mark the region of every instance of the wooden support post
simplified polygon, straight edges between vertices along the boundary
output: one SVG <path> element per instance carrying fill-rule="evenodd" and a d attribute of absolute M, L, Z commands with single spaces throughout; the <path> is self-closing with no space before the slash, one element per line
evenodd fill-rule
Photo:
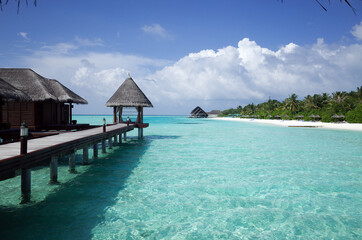
<path fill-rule="evenodd" d="M 70 102 L 69 107 L 69 120 L 72 125 L 72 109 L 73 107 L 72 102 Z"/>
<path fill-rule="evenodd" d="M 142 139 L 142 133 L 141 135 L 142 128 L 138 128 L 138 139 Z"/>
<path fill-rule="evenodd" d="M 118 118 L 119 122 L 119 123 L 123 122 L 122 115 L 123 106 L 122 108 L 120 105 L 119 110 L 119 120 Z"/>
<path fill-rule="evenodd" d="M 108 140 L 108 149 L 112 149 L 112 137 L 109 137 Z"/>
<path fill-rule="evenodd" d="M 98 158 L 98 143 L 95 143 L 93 146 L 93 158 Z"/>
<path fill-rule="evenodd" d="M 83 146 L 83 165 L 87 165 L 89 164 L 88 159 L 89 161 L 89 146 L 85 146 L 84 148 Z"/>
<path fill-rule="evenodd" d="M 118 144 L 117 134 L 116 136 L 115 134 L 114 139 L 114 146 L 117 146 Z"/>
<path fill-rule="evenodd" d="M 127 136 L 127 132 L 124 132 L 124 141 L 126 141 Z"/>
<path fill-rule="evenodd" d="M 69 163 L 69 170 L 67 170 L 71 173 L 76 173 L 75 166 L 75 150 L 71 152 L 68 157 Z"/>
<path fill-rule="evenodd" d="M 102 153 L 106 153 L 106 146 L 105 139 L 102 139 L 101 143 L 102 141 Z"/>
<path fill-rule="evenodd" d="M 50 182 L 48 183 L 53 184 L 54 184 L 58 183 L 58 160 L 57 156 L 53 156 L 51 157 L 50 166 Z"/>
<path fill-rule="evenodd" d="M 21 203 L 26 203 L 30 201 L 31 193 L 31 170 L 29 169 L 21 169 L 21 199 L 22 197 Z"/>
<path fill-rule="evenodd" d="M 113 123 L 116 124 L 117 122 L 117 108 L 115 105 L 113 108 Z"/>
<path fill-rule="evenodd" d="M 122 133 L 118 135 L 119 139 L 119 144 L 123 143 L 122 142 Z"/>

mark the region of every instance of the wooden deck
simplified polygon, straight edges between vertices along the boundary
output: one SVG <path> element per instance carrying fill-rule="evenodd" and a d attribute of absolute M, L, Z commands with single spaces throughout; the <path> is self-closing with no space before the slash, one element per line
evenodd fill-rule
<path fill-rule="evenodd" d="M 59 133 L 61 134 L 41 138 L 28 140 L 28 153 L 25 155 L 20 155 L 20 142 L 16 142 L 2 145 L 0 145 L 0 180 L 6 179 L 15 175 L 15 171 L 24 168 L 31 168 L 38 165 L 40 163 L 46 161 L 50 161 L 50 157 L 60 155 L 58 156 L 64 155 L 76 149 L 78 149 L 96 144 L 105 139 L 108 139 L 112 137 L 132 130 L 137 126 L 133 124 L 128 125 L 123 123 L 107 126 L 105 134 L 103 132 L 103 128 L 99 127 L 81 131 Z"/>

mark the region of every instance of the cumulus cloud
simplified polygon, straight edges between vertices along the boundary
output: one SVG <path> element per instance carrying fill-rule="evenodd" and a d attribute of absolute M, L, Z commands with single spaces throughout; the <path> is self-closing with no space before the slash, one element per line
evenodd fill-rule
<path fill-rule="evenodd" d="M 19 32 L 17 35 L 21 37 L 26 40 L 30 40 L 28 37 L 28 33 L 24 32 Z"/>
<path fill-rule="evenodd" d="M 166 98 L 176 101 L 194 101 L 196 105 L 201 101 L 208 101 L 221 100 L 225 103 L 233 102 L 233 106 L 243 103 L 258 102 L 266 100 L 269 96 L 283 98 L 294 92 L 302 97 L 308 94 L 335 91 L 339 89 L 353 89 L 361 84 L 362 68 L 362 45 L 338 46 L 331 46 L 324 43 L 323 39 L 318 39 L 314 46 L 302 47 L 292 43 L 281 47 L 276 51 L 264 48 L 247 38 L 243 38 L 236 47 L 230 46 L 216 50 L 205 50 L 185 56 L 175 63 L 160 70 L 149 77 L 158 81 L 153 86 L 159 94 L 155 99 L 161 102 Z"/>
<path fill-rule="evenodd" d="M 153 24 L 151 25 L 146 25 L 142 27 L 142 30 L 146 33 L 163 38 L 167 38 L 171 36 L 169 34 L 161 25 L 157 24 Z"/>
<path fill-rule="evenodd" d="M 356 25 L 353 27 L 351 32 L 354 37 L 359 40 L 362 40 L 362 20 L 359 25 Z"/>
<path fill-rule="evenodd" d="M 217 50 L 207 49 L 187 55 L 175 62 L 159 59 L 153 59 L 119 53 L 99 53 L 93 52 L 70 54 L 78 45 L 64 45 L 58 44 L 59 49 L 52 54 L 46 54 L 41 51 L 29 57 L 24 58 L 25 64 L 31 67 L 36 62 L 34 69 L 44 76 L 60 80 L 89 101 L 89 107 L 82 107 L 86 113 L 98 113 L 103 111 L 96 108 L 104 109 L 104 104 L 126 78 L 129 71 L 140 87 L 154 104 L 155 108 L 152 113 L 157 114 L 186 114 L 193 108 L 198 105 L 202 106 L 205 110 L 220 109 L 264 101 L 270 96 L 277 99 L 283 99 L 292 93 L 296 93 L 301 98 L 308 94 L 327 92 L 333 92 L 339 90 L 352 90 L 361 85 L 362 67 L 362 44 L 354 44 L 341 46 L 326 44 L 323 39 L 318 39 L 312 46 L 300 46 L 294 43 L 290 43 L 275 50 L 266 48 L 248 38 L 244 38 L 235 46 L 228 46 Z"/>

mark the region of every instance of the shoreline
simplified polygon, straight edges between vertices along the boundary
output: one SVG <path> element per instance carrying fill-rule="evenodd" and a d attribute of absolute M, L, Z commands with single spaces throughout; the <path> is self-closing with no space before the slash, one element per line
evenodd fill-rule
<path fill-rule="evenodd" d="M 315 122 L 310 122 L 294 120 L 286 120 L 264 119 L 253 119 L 239 118 L 221 117 L 217 117 L 215 118 L 211 118 L 209 119 L 222 120 L 229 121 L 248 122 L 252 122 L 265 124 L 269 124 L 286 127 L 295 127 L 314 128 L 335 129 L 339 130 L 343 130 L 362 131 L 362 124 L 358 123 L 337 123 Z"/>

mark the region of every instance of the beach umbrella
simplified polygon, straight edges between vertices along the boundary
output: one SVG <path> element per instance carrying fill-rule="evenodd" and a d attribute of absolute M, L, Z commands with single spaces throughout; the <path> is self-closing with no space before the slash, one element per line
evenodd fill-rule
<path fill-rule="evenodd" d="M 315 119 L 320 119 L 322 118 L 318 115 L 315 115 Z"/>
<path fill-rule="evenodd" d="M 299 119 L 303 119 L 305 117 L 302 115 L 297 115 L 296 118 Z"/>
<path fill-rule="evenodd" d="M 280 119 L 282 117 L 280 115 L 276 115 L 275 118 Z"/>
<path fill-rule="evenodd" d="M 285 113 L 284 118 L 288 118 L 290 117 L 286 114 Z"/>
<path fill-rule="evenodd" d="M 340 120 L 341 119 L 344 119 L 346 117 L 343 115 L 339 115 Z"/>
<path fill-rule="evenodd" d="M 266 116 L 271 119 L 272 118 L 274 117 L 270 115 Z"/>
<path fill-rule="evenodd" d="M 308 117 L 311 118 L 315 118 L 315 115 L 312 114 Z"/>
<path fill-rule="evenodd" d="M 340 118 L 340 116 L 336 114 L 335 113 L 333 116 L 330 117 L 336 119 Z"/>

